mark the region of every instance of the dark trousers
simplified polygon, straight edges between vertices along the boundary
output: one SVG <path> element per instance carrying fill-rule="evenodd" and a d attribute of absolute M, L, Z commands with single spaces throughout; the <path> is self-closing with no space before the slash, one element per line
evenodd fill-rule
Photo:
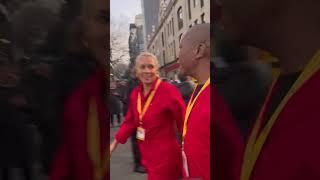
<path fill-rule="evenodd" d="M 27 166 L 26 164 L 26 166 L 22 168 L 22 174 L 23 180 L 32 180 L 32 170 L 31 166 Z M 10 180 L 14 179 L 10 176 L 10 171 L 13 169 L 9 168 L 1 168 L 1 180 Z"/>
<path fill-rule="evenodd" d="M 141 156 L 138 146 L 136 136 L 136 132 L 135 130 L 131 137 L 132 150 L 133 154 L 135 167 L 137 167 L 141 165 L 140 160 L 141 160 Z"/>
<path fill-rule="evenodd" d="M 121 122 L 121 114 L 116 114 L 116 117 L 119 125 Z M 114 125 L 114 118 L 113 113 L 111 116 L 110 114 L 111 125 Z"/>

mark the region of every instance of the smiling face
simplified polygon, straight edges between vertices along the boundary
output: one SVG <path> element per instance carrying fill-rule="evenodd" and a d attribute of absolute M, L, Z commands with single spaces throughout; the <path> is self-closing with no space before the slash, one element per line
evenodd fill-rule
<path fill-rule="evenodd" d="M 148 85 L 152 84 L 154 82 L 158 75 L 158 66 L 155 59 L 151 56 L 139 56 L 136 61 L 136 67 L 135 65 L 136 70 L 136 74 L 138 78 L 143 84 Z"/>

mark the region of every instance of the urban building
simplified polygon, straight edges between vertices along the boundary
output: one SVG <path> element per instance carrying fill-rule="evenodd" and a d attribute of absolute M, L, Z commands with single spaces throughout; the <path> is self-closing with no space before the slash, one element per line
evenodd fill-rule
<path fill-rule="evenodd" d="M 146 40 L 146 46 L 148 51 L 154 53 L 157 57 L 161 66 L 160 71 L 161 75 L 170 79 L 175 79 L 178 72 L 178 66 L 177 60 L 179 52 L 179 43 L 182 36 L 189 28 L 196 24 L 206 23 L 210 23 L 210 0 L 161 0 L 157 2 L 159 7 L 157 18 L 158 22 L 152 21 L 152 23 L 145 18 Z M 148 7 L 143 4 L 143 9 L 144 13 L 149 12 Z M 151 24 L 155 25 L 154 31 L 147 31 L 154 27 L 149 25 Z"/>
<path fill-rule="evenodd" d="M 145 51 L 144 40 L 144 30 L 143 26 L 144 22 L 144 18 L 142 14 L 140 14 L 135 17 L 135 23 L 130 24 L 129 31 L 130 29 L 129 42 L 129 52 L 130 60 L 129 69 L 131 69 L 134 64 L 134 62 L 136 58 L 141 52 Z"/>
<path fill-rule="evenodd" d="M 142 9 L 142 13 L 144 17 L 144 35 L 145 33 L 144 41 L 146 42 L 151 39 L 151 38 L 154 34 L 156 29 L 157 26 L 158 28 L 158 24 L 160 5 L 159 0 L 141 0 Z"/>

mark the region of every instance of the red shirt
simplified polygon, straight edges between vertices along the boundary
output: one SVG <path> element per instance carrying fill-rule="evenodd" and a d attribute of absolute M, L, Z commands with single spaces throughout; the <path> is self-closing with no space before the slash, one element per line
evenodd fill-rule
<path fill-rule="evenodd" d="M 320 72 L 315 73 L 292 97 L 279 115 L 268 136 L 263 146 L 255 165 L 250 180 L 311 180 L 320 179 L 320 168 L 319 164 L 320 160 L 320 144 L 318 143 L 320 135 L 320 113 L 319 115 L 320 99 L 319 93 L 320 91 Z"/>
<path fill-rule="evenodd" d="M 109 138 L 108 139 L 109 132 L 106 109 L 104 101 L 103 92 L 104 79 L 105 75 L 104 71 L 99 71 L 79 86 L 66 101 L 64 109 L 64 117 L 62 137 L 62 142 L 56 155 L 50 172 L 49 179 L 52 180 L 94 180 L 93 165 L 89 157 L 88 151 L 87 134 L 89 99 L 93 97 L 96 99 L 97 110 L 100 132 L 100 148 L 101 154 L 105 154 L 106 150 L 108 150 Z M 107 180 L 109 177 L 109 170 L 107 166 L 105 177 L 102 180 Z M 106 157 L 101 157 L 101 159 L 108 158 Z"/>
<path fill-rule="evenodd" d="M 213 88 L 211 93 L 212 97 L 212 106 L 211 104 L 212 111 L 211 115 L 213 119 L 212 126 L 212 139 L 211 147 L 213 154 L 213 163 L 211 168 L 212 170 L 213 179 L 218 180 L 240 180 L 240 173 L 242 158 L 243 153 L 244 149 L 239 129 L 235 125 L 234 120 L 227 106 L 221 97 L 217 93 L 214 87 Z"/>
<path fill-rule="evenodd" d="M 189 176 L 192 178 L 202 178 L 205 180 L 210 180 L 210 86 L 207 86 L 198 97 L 189 116 L 186 133 L 184 141 L 184 148 L 186 155 L 188 164 Z"/>
<path fill-rule="evenodd" d="M 175 86 L 165 82 L 161 82 L 150 105 L 143 118 L 143 127 L 145 130 L 145 140 L 143 141 L 138 140 L 138 143 L 141 154 L 141 161 L 147 170 L 148 175 L 148 179 L 155 180 L 174 180 L 178 179 L 181 173 L 181 148 L 176 138 L 176 130 L 177 124 L 179 129 L 181 129 L 185 111 L 185 106 L 182 98 Z M 142 85 L 135 88 L 131 94 L 129 108 L 124 121 L 116 135 L 117 142 L 125 143 L 129 136 L 136 131 L 136 129 L 139 125 L 139 117 L 137 109 L 137 101 L 138 93 L 139 91 L 143 97 L 142 89 Z M 144 105 L 145 101 L 150 94 L 142 98 L 142 105 Z M 155 81 L 151 90 L 154 89 Z"/>

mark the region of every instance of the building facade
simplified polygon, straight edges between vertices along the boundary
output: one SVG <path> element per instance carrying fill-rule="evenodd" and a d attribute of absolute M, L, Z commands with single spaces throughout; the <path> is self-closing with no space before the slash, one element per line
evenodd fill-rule
<path fill-rule="evenodd" d="M 158 16 L 158 22 L 154 22 L 151 24 L 156 24 L 154 31 L 150 36 L 146 36 L 146 46 L 148 51 L 154 53 L 157 57 L 161 66 L 160 71 L 161 75 L 171 79 L 175 79 L 178 72 L 178 68 L 177 57 L 179 53 L 179 43 L 182 36 L 189 28 L 196 24 L 206 23 L 210 23 L 210 0 L 158 0 L 159 7 Z M 154 28 L 152 27 L 148 27 L 150 23 L 145 18 L 146 33 L 148 33 L 147 29 Z M 148 12 L 148 7 L 143 6 L 143 11 Z"/>
<path fill-rule="evenodd" d="M 129 51 L 130 61 L 129 68 L 130 70 L 133 66 L 136 58 L 141 52 L 145 51 L 144 40 L 144 30 L 143 26 L 144 22 L 144 18 L 142 14 L 140 14 L 135 17 L 135 23 L 130 24 L 129 31 L 130 29 L 129 42 Z"/>

